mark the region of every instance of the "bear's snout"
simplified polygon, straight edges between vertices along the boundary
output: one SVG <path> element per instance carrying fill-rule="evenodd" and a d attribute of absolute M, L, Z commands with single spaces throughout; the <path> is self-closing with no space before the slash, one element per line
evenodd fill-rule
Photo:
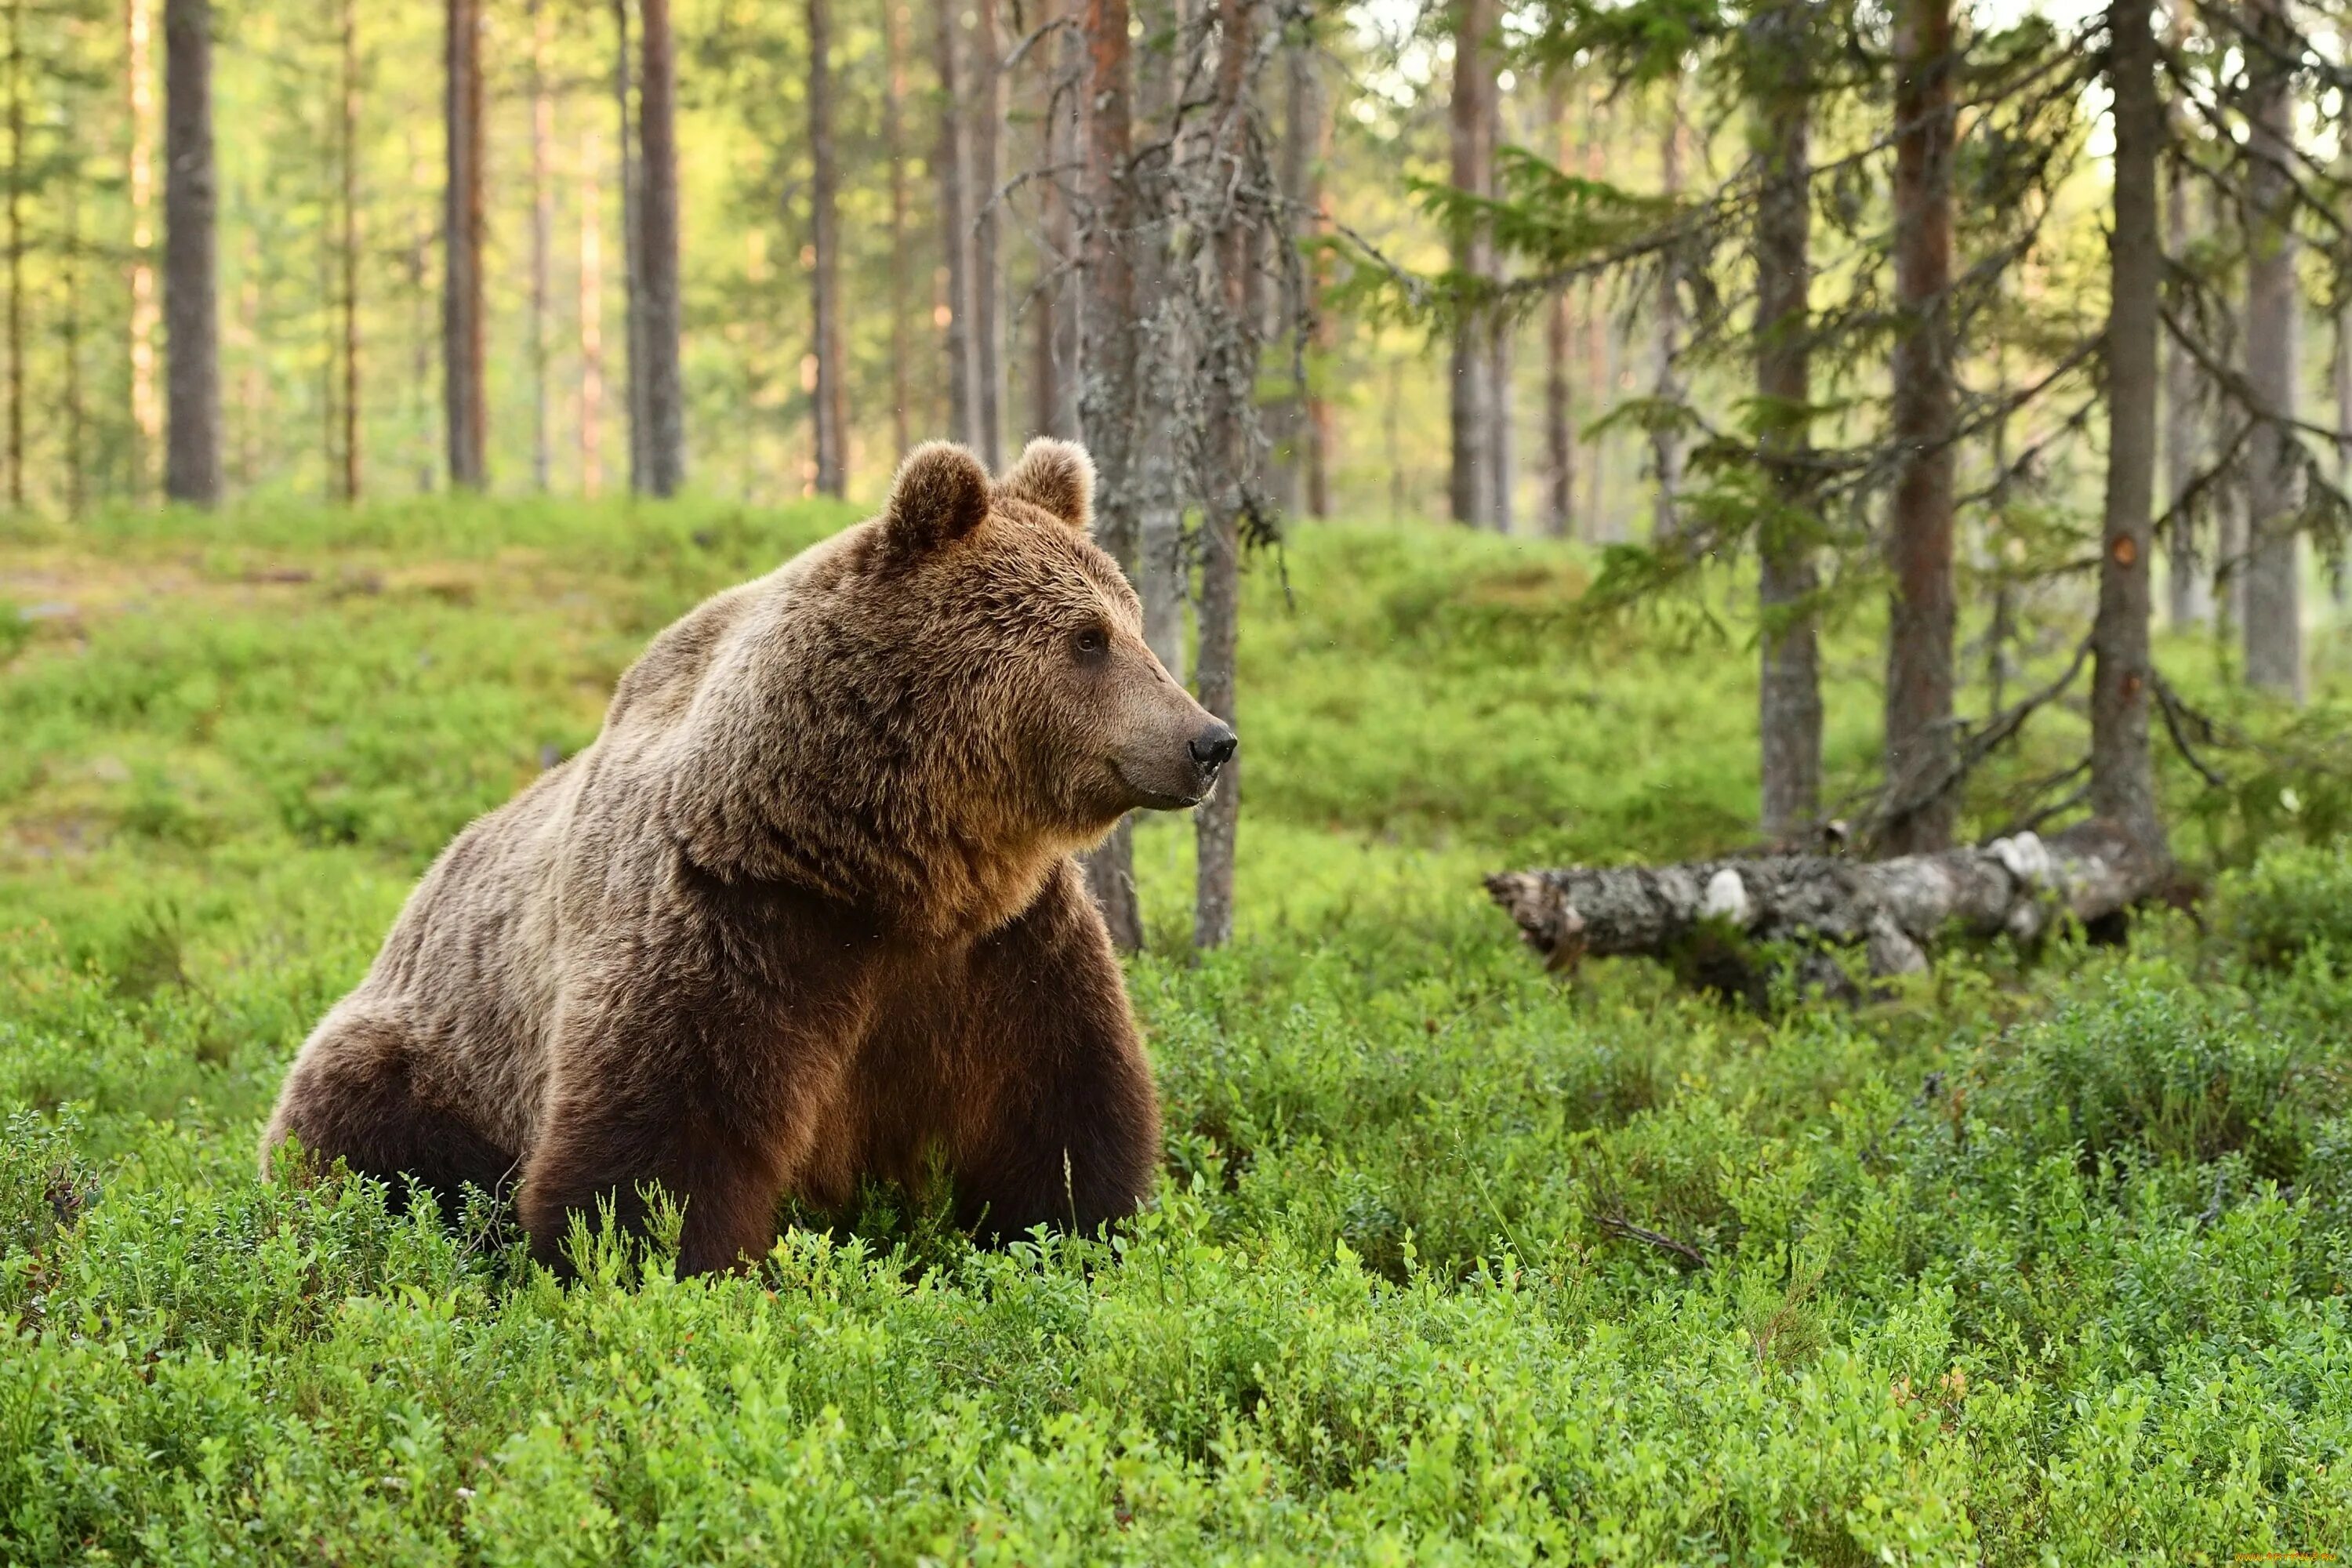
<path fill-rule="evenodd" d="M 1188 751 L 1205 784 L 1212 783 L 1225 762 L 1233 756 L 1238 745 L 1237 732 L 1222 721 L 1213 721 L 1188 743 Z"/>

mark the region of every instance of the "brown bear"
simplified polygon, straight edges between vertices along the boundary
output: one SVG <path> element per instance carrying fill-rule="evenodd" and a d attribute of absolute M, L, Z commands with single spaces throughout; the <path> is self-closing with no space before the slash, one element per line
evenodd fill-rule
<path fill-rule="evenodd" d="M 816 545 L 767 576 L 713 596 L 661 634 L 620 680 L 595 742 L 460 833 L 421 880 L 364 981 L 325 1016 L 295 1059 L 262 1144 L 265 1174 L 278 1143 L 447 1199 L 466 1182 L 494 1190 L 519 1177 L 519 1214 L 539 1258 L 560 1266 L 572 1216 L 611 1203 L 623 1224 L 642 1226 L 649 1183 L 684 1202 L 681 1266 L 706 1272 L 766 1255 L 781 1196 L 837 1209 L 864 1176 L 913 1182 L 935 1161 L 951 1179 L 960 1221 L 994 1238 L 1045 1223 L 1087 1228 L 1132 1211 L 1150 1190 L 1159 1150 L 1158 1101 L 1107 931 L 1074 859 L 1133 807 L 1184 808 L 1205 795 L 1237 741 L 1172 679 L 1141 638 L 1139 604 L 1116 563 L 1089 540 L 1094 470 L 1082 448 L 1039 440 L 998 483 L 961 447 L 931 443 L 907 457 L 883 513 Z"/>

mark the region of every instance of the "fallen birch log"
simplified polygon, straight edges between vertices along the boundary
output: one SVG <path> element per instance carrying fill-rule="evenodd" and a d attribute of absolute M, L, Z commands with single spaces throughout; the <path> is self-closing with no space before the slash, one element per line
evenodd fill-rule
<path fill-rule="evenodd" d="M 1979 847 L 1869 862 L 1817 855 L 1772 855 L 1656 867 L 1572 868 L 1496 874 L 1486 880 L 1489 891 L 1550 968 L 1571 969 L 1584 955 L 1669 954 L 1710 931 L 1736 932 L 1748 941 L 1862 946 L 1874 976 L 1925 970 L 1927 947 L 1941 935 L 2039 937 L 2063 915 L 2090 925 L 2159 891 L 2166 864 L 2116 826 L 2095 818 L 2044 838 L 2028 831 Z"/>

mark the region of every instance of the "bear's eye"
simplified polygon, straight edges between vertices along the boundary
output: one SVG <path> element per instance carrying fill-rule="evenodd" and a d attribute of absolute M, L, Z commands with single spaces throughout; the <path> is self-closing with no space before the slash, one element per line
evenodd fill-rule
<path fill-rule="evenodd" d="M 1098 626 L 1090 626 L 1076 632 L 1072 640 L 1072 649 L 1075 657 L 1081 661 L 1090 662 L 1099 659 L 1108 650 L 1108 635 Z"/>

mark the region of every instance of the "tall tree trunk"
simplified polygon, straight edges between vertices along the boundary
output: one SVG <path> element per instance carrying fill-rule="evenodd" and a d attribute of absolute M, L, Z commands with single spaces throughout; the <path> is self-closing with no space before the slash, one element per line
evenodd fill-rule
<path fill-rule="evenodd" d="M 2249 534 L 2244 625 L 2245 669 L 2250 683 L 2302 702 L 2304 695 L 2296 492 L 2296 437 L 2274 421 L 2295 416 L 2296 281 L 2292 178 L 2294 103 L 2289 66 L 2296 42 L 2282 0 L 2247 0 L 2245 23 L 2257 46 L 2248 51 L 2247 223 L 2250 252 L 2246 287 L 2246 378 L 2265 418 L 2250 440 Z"/>
<path fill-rule="evenodd" d="M 2167 473 L 2167 503 L 2173 516 L 2166 535 L 2169 621 L 2178 631 L 2206 618 L 2211 611 L 2192 520 L 2181 504 L 2195 477 L 2200 455 L 2200 374 L 2194 356 L 2179 342 L 2170 342 L 2165 349 L 2165 426 L 2163 445 Z M 2185 142 L 2188 132 L 2186 110 L 2176 100 L 2168 105 L 2170 154 L 2165 162 L 2164 213 L 2166 253 L 2175 267 L 2187 264 L 2191 232 Z M 2172 6 L 2170 46 L 2177 50 L 2186 40 L 2190 12 L 2184 4 Z"/>
<path fill-rule="evenodd" d="M 640 16 L 642 39 L 639 99 L 642 174 L 640 243 L 644 288 L 645 392 L 647 435 L 646 490 L 661 498 L 676 494 L 686 479 L 686 443 L 681 362 L 682 311 L 678 222 L 678 168 L 675 128 L 676 79 L 668 0 L 643 0 Z"/>
<path fill-rule="evenodd" d="M 593 122 L 584 125 L 581 132 L 577 301 L 578 349 L 581 366 L 577 434 L 581 494 L 593 500 L 602 489 L 603 406 L 605 380 L 602 330 L 603 317 L 602 196 L 597 174 L 603 152 Z"/>
<path fill-rule="evenodd" d="M 1496 384 L 1489 362 L 1494 339 L 1486 310 L 1465 311 L 1454 326 L 1450 385 L 1451 447 L 1449 499 L 1453 521 L 1475 527 L 1488 525 L 1494 519 L 1495 476 L 1491 473 L 1495 421 L 1490 401 Z M 1496 89 L 1486 40 L 1496 25 L 1494 0 L 1458 0 L 1450 111 L 1451 180 L 1455 188 L 1474 196 L 1491 195 L 1492 149 L 1487 141 L 1492 121 L 1488 101 Z M 1452 240 L 1454 269 L 1467 278 L 1485 278 L 1493 272 L 1488 226 L 1475 218 L 1457 225 Z"/>
<path fill-rule="evenodd" d="M 479 490 L 487 484 L 487 404 L 485 391 L 484 280 L 482 272 L 484 145 L 480 0 L 446 0 L 446 35 L 443 372 L 447 466 L 451 485 Z"/>
<path fill-rule="evenodd" d="M 2151 511 L 2156 449 L 2157 355 L 2162 260 L 2157 207 L 2157 163 L 2164 140 L 2150 0 L 2113 0 L 2108 12 L 2114 135 L 2111 310 L 2105 337 L 2110 431 L 2097 609 L 2093 632 L 2095 668 L 2092 704 L 2091 803 L 2095 813 L 2112 821 L 2153 856 L 2164 856 L 2166 841 L 2158 812 L 2148 719 L 2154 672 L 2149 651 Z"/>
<path fill-rule="evenodd" d="M 211 24 L 208 0 L 165 0 L 165 237 L 163 301 L 167 350 L 168 411 L 165 493 L 173 499 L 209 508 L 222 498 L 215 239 L 215 182 L 211 109 Z"/>
<path fill-rule="evenodd" d="M 1678 402 L 1683 395 L 1678 369 L 1683 326 L 1680 267 L 1670 253 L 1662 272 L 1656 318 L 1656 367 L 1654 395 L 1665 402 Z M 1682 486 L 1682 436 L 1678 426 L 1661 421 L 1651 431 L 1656 494 L 1653 522 L 1653 544 L 1671 547 L 1680 535 L 1675 500 Z M 1677 202 L 1682 190 L 1683 122 L 1683 79 L 1678 70 L 1667 82 L 1664 125 L 1661 143 L 1662 191 L 1669 202 Z"/>
<path fill-rule="evenodd" d="M 154 167 L 159 132 L 152 57 L 152 0 L 126 0 L 126 57 L 130 135 L 126 184 L 131 214 L 129 352 L 131 405 L 134 444 L 131 466 L 133 497 L 145 497 L 163 447 L 163 409 L 157 385 L 156 342 L 160 323 L 154 262 Z"/>
<path fill-rule="evenodd" d="M 636 132 L 636 99 L 631 24 L 633 0 L 614 0 L 615 47 L 614 84 L 617 113 L 617 176 L 621 194 L 625 304 L 625 400 L 629 447 L 629 483 L 634 493 L 646 493 L 650 484 L 650 422 L 647 409 L 645 284 L 643 237 L 643 165 Z"/>
<path fill-rule="evenodd" d="M 813 256 L 811 281 L 812 353 L 816 365 L 814 395 L 814 483 L 819 494 L 839 498 L 845 489 L 845 405 L 840 329 L 836 182 L 833 125 L 829 0 L 806 0 L 809 59 L 808 100 L 812 181 L 810 228 Z"/>
<path fill-rule="evenodd" d="M 431 494 L 436 487 L 438 442 L 430 405 L 436 336 L 432 322 L 431 259 L 436 229 L 431 210 L 435 185 L 431 163 L 412 127 L 403 133 L 415 205 L 404 266 L 412 313 L 409 334 L 411 355 L 404 408 L 412 435 L 416 494 Z M 253 289 L 253 270 L 247 269 L 246 293 Z M 248 315 L 251 306 L 240 302 Z"/>
<path fill-rule="evenodd" d="M 1546 532 L 1555 538 L 1567 538 L 1573 532 L 1577 480 L 1570 370 L 1573 331 L 1570 289 L 1559 285 L 1551 291 L 1545 312 Z M 1557 166 L 1565 172 L 1574 169 L 1574 154 L 1568 108 L 1568 73 L 1563 68 L 1551 72 L 1546 87 L 1547 118 L 1554 137 Z"/>
<path fill-rule="evenodd" d="M 903 116 L 906 89 L 902 0 L 881 0 L 885 65 L 882 125 L 889 198 L 887 281 L 889 303 L 889 344 L 892 416 L 892 461 L 910 449 L 911 437 L 908 399 L 907 322 L 908 298 L 907 244 L 908 194 Z"/>
<path fill-rule="evenodd" d="M 1946 784 L 1954 763 L 1954 452 L 1950 444 L 1955 347 L 1948 299 L 1952 258 L 1951 165 L 1953 132 L 1951 0 L 1899 0 L 1895 29 L 1896 156 L 1895 195 L 1896 294 L 1901 319 L 1894 351 L 1893 423 L 1900 455 L 1888 525 L 1889 564 L 1895 585 L 1890 609 L 1884 742 L 1889 806 L 1879 837 L 1889 853 L 1916 854 L 1948 848 L 1958 815 L 1958 792 Z"/>
<path fill-rule="evenodd" d="M 529 0 L 528 17 L 532 37 L 528 87 L 531 121 L 530 178 L 531 206 L 529 344 L 533 401 L 533 487 L 543 494 L 551 488 L 552 458 L 550 310 L 550 278 L 552 243 L 553 197 L 551 165 L 553 133 L 553 100 L 547 79 L 551 20 L 543 0 Z"/>
<path fill-rule="evenodd" d="M 2202 621 L 2210 610 L 2192 519 L 2181 505 L 2195 478 L 2200 455 L 2199 372 L 2194 356 L 2180 343 L 2168 345 L 2165 362 L 2165 449 L 2168 506 L 2174 511 L 2166 537 L 2169 620 L 2176 631 Z M 2165 203 L 2167 253 L 2176 265 L 2185 261 L 2189 244 L 2188 201 L 2180 159 L 2170 161 Z"/>
<path fill-rule="evenodd" d="M 1080 425 L 1097 469 L 1095 537 L 1132 578 L 1139 578 L 1141 537 L 1138 478 L 1139 334 L 1135 279 L 1135 199 L 1131 178 L 1130 19 L 1127 0 L 1079 0 L 1085 47 L 1078 133 L 1086 211 L 1079 299 L 1081 344 Z M 1130 826 L 1126 821 L 1087 858 L 1088 882 L 1116 943 L 1129 952 L 1142 944 L 1141 916 L 1133 879 Z"/>
<path fill-rule="evenodd" d="M 341 0 L 341 97 L 340 125 L 341 270 L 340 289 L 342 384 L 341 409 L 342 498 L 347 504 L 356 503 L 362 493 L 363 461 L 362 446 L 361 390 L 362 382 L 358 292 L 361 244 L 357 182 L 360 91 L 356 0 Z"/>
<path fill-rule="evenodd" d="M 1514 320 L 1507 310 L 1498 307 L 1487 314 L 1484 366 L 1488 381 L 1485 402 L 1487 420 L 1486 502 L 1487 526 L 1507 535 L 1514 530 L 1517 468 L 1514 382 Z M 1485 79 L 1481 93 L 1483 121 L 1480 136 L 1486 194 L 1497 195 L 1496 164 L 1503 141 L 1502 94 L 1491 55 L 1483 61 Z M 1490 231 L 1485 240 L 1487 274 L 1500 280 L 1507 268 Z M 1499 26 L 1499 6 L 1496 6 L 1493 26 Z"/>
<path fill-rule="evenodd" d="M 1810 395 L 1810 195 L 1808 30 L 1803 11 L 1791 2 L 1760 16 L 1750 90 L 1756 94 L 1764 165 L 1753 239 L 1758 279 L 1757 384 L 1765 424 L 1760 445 L 1773 489 L 1770 508 L 1759 529 L 1761 826 L 1767 838 L 1783 842 L 1810 832 L 1819 815 L 1822 721 L 1814 599 L 1818 583 L 1806 467 Z"/>
<path fill-rule="evenodd" d="M 1251 395 L 1256 377 L 1254 237 L 1247 212 L 1229 197 L 1223 205 L 1220 229 L 1211 239 L 1224 314 L 1208 325 L 1218 340 L 1211 345 L 1208 441 L 1211 461 L 1218 466 L 1214 494 L 1203 510 L 1201 541 L 1200 648 L 1195 687 L 1203 708 L 1239 730 L 1236 698 L 1242 509 L 1254 461 Z M 1228 762 L 1213 793 L 1196 811 L 1195 946 L 1205 949 L 1222 945 L 1232 938 L 1241 777 L 1238 754 Z M 1248 69 L 1255 48 L 1255 0 L 1215 0 L 1220 38 L 1214 101 L 1218 167 L 1242 166 Z"/>
<path fill-rule="evenodd" d="M 972 58 L 971 198 L 973 204 L 971 268 L 978 451 L 992 473 L 1003 463 L 1003 411 L 1005 386 L 999 223 L 1000 143 L 1005 116 L 997 0 L 976 0 Z"/>
<path fill-rule="evenodd" d="M 5 314 L 8 359 L 6 391 L 7 492 L 11 510 L 23 510 L 26 501 L 25 430 L 26 384 L 24 322 L 26 248 L 22 201 L 30 173 L 26 153 L 26 127 L 23 28 L 26 0 L 6 0 L 9 153 L 8 179 L 5 207 L 7 271 Z"/>
<path fill-rule="evenodd" d="M 1055 84 L 1076 81 L 1083 75 L 1082 41 L 1076 34 L 1076 18 L 1066 11 L 1056 15 L 1068 25 L 1058 31 L 1054 66 L 1039 68 L 1038 99 L 1045 104 L 1040 166 L 1052 173 L 1041 182 L 1038 197 L 1042 239 L 1036 287 L 1031 300 L 1034 356 L 1031 381 L 1033 431 L 1045 436 L 1074 438 L 1077 430 L 1077 300 L 1062 273 L 1071 264 L 1076 243 L 1074 219 L 1063 174 L 1077 161 L 1075 84 L 1066 98 Z"/>
<path fill-rule="evenodd" d="M 944 342 L 950 434 L 955 440 L 976 448 L 980 443 L 973 339 L 972 240 L 969 226 L 963 93 L 961 81 L 960 0 L 939 0 L 936 12 L 935 57 L 940 97 L 938 144 L 933 160 L 940 185 L 939 196 L 947 294 Z"/>
<path fill-rule="evenodd" d="M 85 510 L 85 406 L 81 361 L 81 187 L 83 172 L 78 158 L 63 171 L 60 268 L 60 345 L 63 361 L 63 395 L 65 428 L 65 510 L 68 520 L 79 520 Z M 72 43 L 79 47 L 81 42 L 79 26 L 72 29 Z M 68 125 L 79 120 L 79 95 Z"/>

